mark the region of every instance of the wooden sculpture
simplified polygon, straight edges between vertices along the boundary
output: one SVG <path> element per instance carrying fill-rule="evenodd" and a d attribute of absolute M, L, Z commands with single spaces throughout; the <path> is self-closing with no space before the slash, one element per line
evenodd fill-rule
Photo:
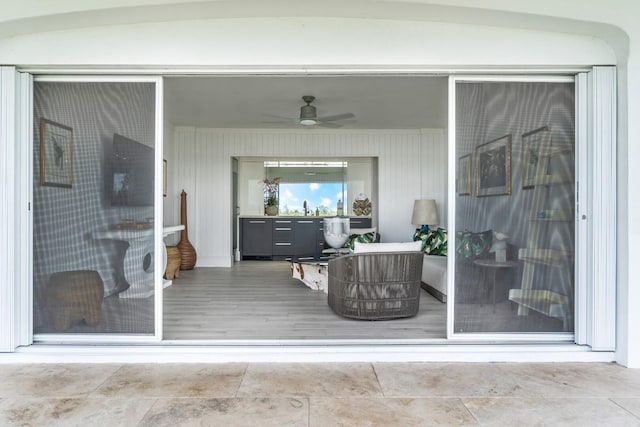
<path fill-rule="evenodd" d="M 187 200 L 186 202 L 187 193 L 183 190 L 181 193 L 181 224 L 185 226 L 181 233 L 180 240 L 177 245 L 180 255 L 181 260 L 180 267 L 181 270 L 191 270 L 195 267 L 197 256 L 195 249 L 188 239 L 187 214 Z"/>

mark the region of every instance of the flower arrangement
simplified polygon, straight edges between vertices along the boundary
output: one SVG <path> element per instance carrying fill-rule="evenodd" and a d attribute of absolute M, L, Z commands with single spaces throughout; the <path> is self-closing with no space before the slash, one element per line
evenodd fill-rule
<path fill-rule="evenodd" d="M 281 178 L 280 177 L 276 177 L 271 180 L 267 179 L 262 180 L 263 188 L 264 200 L 264 204 L 266 212 L 270 215 L 274 215 L 274 209 L 277 213 L 277 208 L 279 204 L 279 186 Z"/>
<path fill-rule="evenodd" d="M 372 206 L 371 202 L 365 195 L 361 193 L 356 198 L 353 203 L 353 213 L 357 216 L 363 216 L 370 215 Z"/>
<path fill-rule="evenodd" d="M 277 194 L 278 191 L 281 178 L 280 177 L 276 177 L 271 180 L 265 178 L 262 182 L 264 188 L 265 194 Z"/>

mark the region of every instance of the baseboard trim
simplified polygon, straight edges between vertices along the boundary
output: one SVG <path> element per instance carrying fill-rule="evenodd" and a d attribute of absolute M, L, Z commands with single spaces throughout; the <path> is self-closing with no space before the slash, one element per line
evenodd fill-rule
<path fill-rule="evenodd" d="M 196 267 L 233 267 L 233 256 L 211 256 L 207 257 L 198 258 Z"/>

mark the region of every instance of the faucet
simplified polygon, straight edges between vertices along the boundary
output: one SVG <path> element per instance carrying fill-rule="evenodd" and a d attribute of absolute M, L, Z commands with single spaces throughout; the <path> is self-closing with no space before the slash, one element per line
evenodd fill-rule
<path fill-rule="evenodd" d="M 309 212 L 308 203 L 305 199 L 303 203 L 304 212 L 304 216 L 307 216 Z"/>

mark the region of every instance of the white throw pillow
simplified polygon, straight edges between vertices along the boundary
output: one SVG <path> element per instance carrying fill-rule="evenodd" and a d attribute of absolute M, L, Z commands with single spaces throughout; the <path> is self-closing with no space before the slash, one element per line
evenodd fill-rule
<path fill-rule="evenodd" d="M 422 241 L 405 242 L 399 243 L 361 243 L 356 241 L 354 244 L 354 253 L 388 252 L 414 252 L 412 251 L 421 252 Z"/>
<path fill-rule="evenodd" d="M 373 227 L 371 228 L 350 228 L 350 235 L 356 234 L 360 235 L 369 233 L 373 233 L 373 241 L 377 240 L 376 239 L 377 227 Z"/>

